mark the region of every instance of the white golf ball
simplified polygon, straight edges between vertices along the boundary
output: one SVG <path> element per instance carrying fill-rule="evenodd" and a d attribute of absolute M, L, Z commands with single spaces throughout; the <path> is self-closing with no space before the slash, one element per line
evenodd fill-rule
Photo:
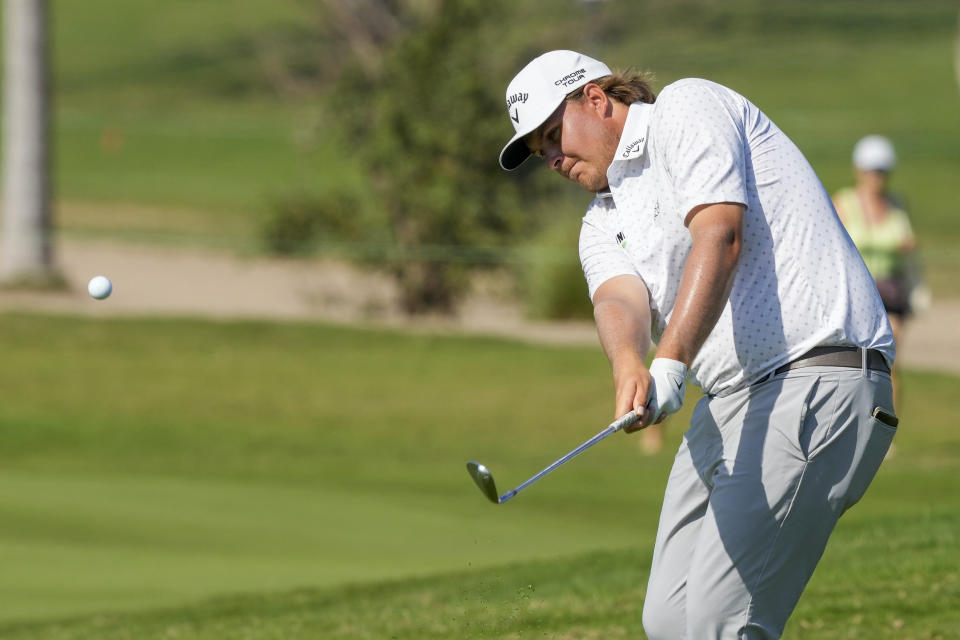
<path fill-rule="evenodd" d="M 112 293 L 112 283 L 107 277 L 99 275 L 91 279 L 88 284 L 88 293 L 94 298 L 100 300 L 107 298 Z"/>

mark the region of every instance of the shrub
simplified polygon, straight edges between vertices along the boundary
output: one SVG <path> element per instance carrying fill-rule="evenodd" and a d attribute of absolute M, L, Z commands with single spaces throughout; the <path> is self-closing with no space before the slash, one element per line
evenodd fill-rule
<path fill-rule="evenodd" d="M 524 265 L 522 283 L 528 314 L 533 317 L 547 319 L 593 319 L 593 313 L 577 251 L 579 226 L 571 221 L 562 221 L 549 226 L 541 233 L 528 253 L 528 260 Z"/>

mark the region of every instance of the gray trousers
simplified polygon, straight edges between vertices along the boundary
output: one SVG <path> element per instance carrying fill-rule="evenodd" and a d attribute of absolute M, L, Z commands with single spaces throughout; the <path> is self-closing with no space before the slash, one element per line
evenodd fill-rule
<path fill-rule="evenodd" d="M 667 484 L 643 613 L 643 627 L 651 640 L 684 639 L 690 640 L 778 638 L 810 578 L 840 515 L 860 499 L 879 468 L 896 430 L 871 416 L 876 406 L 893 413 L 890 375 L 876 371 L 833 367 L 811 367 L 792 370 L 725 397 L 703 397 L 698 404 L 676 458 Z"/>

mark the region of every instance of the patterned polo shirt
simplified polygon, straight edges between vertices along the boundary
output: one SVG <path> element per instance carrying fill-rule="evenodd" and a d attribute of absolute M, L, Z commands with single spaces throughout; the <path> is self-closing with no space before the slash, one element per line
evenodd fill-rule
<path fill-rule="evenodd" d="M 691 378 L 707 393 L 721 396 L 744 387 L 818 345 L 850 345 L 879 349 L 891 364 L 895 353 L 891 331 L 873 280 L 837 216 L 827 192 L 798 148 L 753 103 L 726 87 L 701 79 L 685 79 L 665 87 L 654 104 L 636 103 L 631 105 L 615 158 L 608 170 L 609 190 L 597 195 L 584 216 L 580 240 L 580 256 L 591 299 L 600 285 L 613 276 L 632 274 L 641 277 L 651 293 L 652 337 L 658 342 L 671 318 L 683 269 L 693 241 L 683 219 L 697 205 L 726 202 L 746 205 L 740 257 L 730 297 L 718 321 L 690 367 Z"/>

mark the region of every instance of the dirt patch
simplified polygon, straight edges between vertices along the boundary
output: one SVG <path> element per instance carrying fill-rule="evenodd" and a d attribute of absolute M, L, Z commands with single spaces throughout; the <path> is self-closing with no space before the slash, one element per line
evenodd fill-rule
<path fill-rule="evenodd" d="M 365 326 L 384 326 L 436 332 L 464 332 L 513 337 L 537 342 L 598 344 L 594 327 L 588 322 L 553 323 L 527 321 L 518 305 L 507 300 L 500 290 L 483 290 L 466 300 L 455 317 L 419 317 L 412 319 L 398 310 L 398 290 L 390 276 L 331 260 L 301 260 L 238 256 L 227 252 L 66 240 L 57 244 L 57 264 L 68 284 L 68 291 L 57 292 L 0 291 L 0 309 L 25 309 L 105 316 L 138 315 L 193 316 L 282 320 L 313 320 Z M 87 294 L 86 284 L 93 275 L 106 275 L 114 284 L 113 294 L 105 301 L 96 301 Z"/>

